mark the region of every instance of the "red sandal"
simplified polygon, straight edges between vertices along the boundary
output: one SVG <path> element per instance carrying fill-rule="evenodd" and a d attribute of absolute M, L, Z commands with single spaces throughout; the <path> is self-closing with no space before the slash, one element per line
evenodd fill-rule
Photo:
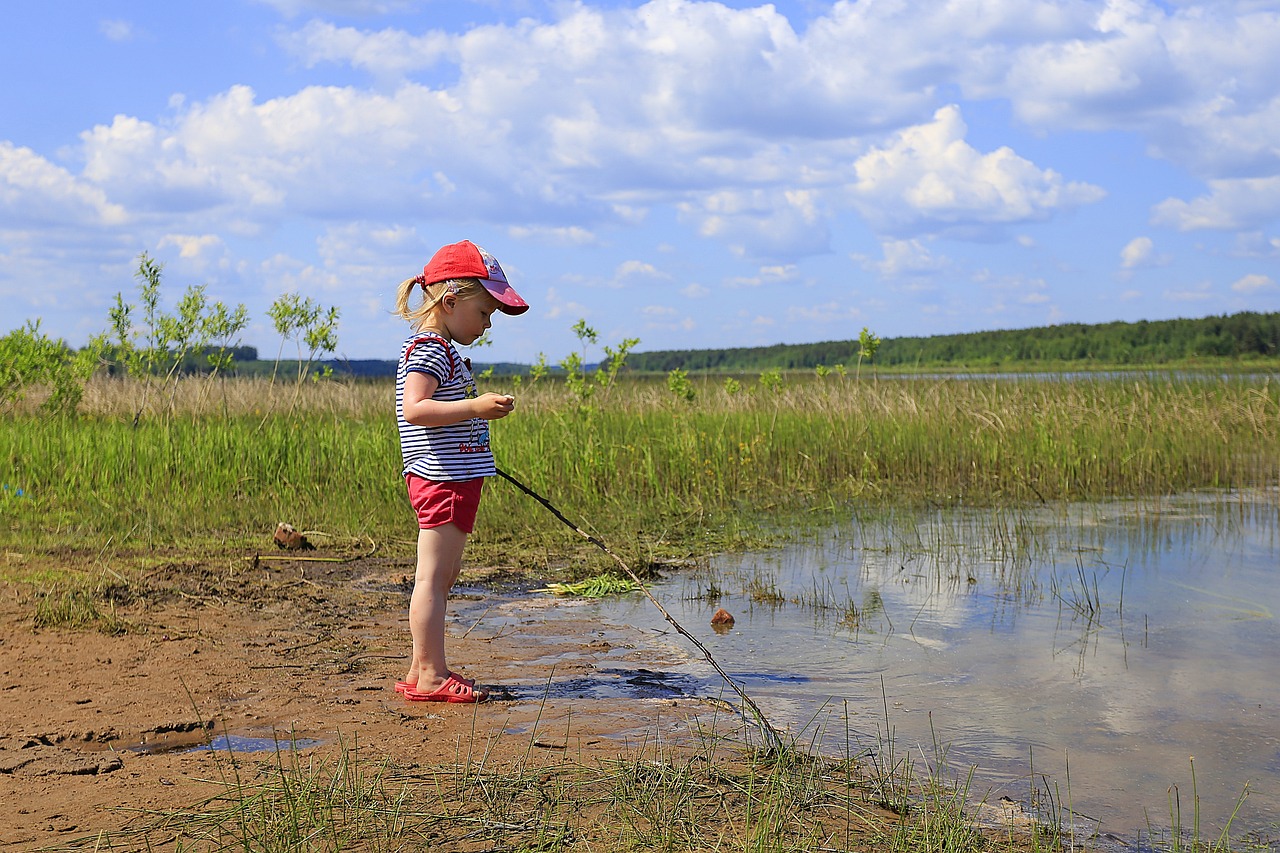
<path fill-rule="evenodd" d="M 396 693 L 403 694 L 407 691 L 416 689 L 416 682 L 402 681 L 396 681 L 394 684 L 394 690 Z M 449 675 L 454 677 L 470 686 L 474 687 L 474 680 L 465 678 L 450 671 Z"/>
<path fill-rule="evenodd" d="M 488 697 L 488 692 L 475 687 L 474 681 L 463 678 L 451 672 L 444 682 L 436 689 L 430 692 L 419 692 L 414 687 L 408 686 L 402 691 L 407 701 L 427 701 L 457 703 L 476 703 L 485 701 Z"/>

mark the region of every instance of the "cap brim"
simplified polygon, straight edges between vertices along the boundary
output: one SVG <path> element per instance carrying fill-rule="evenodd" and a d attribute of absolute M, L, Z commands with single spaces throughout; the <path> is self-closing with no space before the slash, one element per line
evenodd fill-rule
<path fill-rule="evenodd" d="M 499 310 L 509 315 L 518 315 L 527 311 L 529 306 L 507 282 L 490 279 L 481 279 L 481 282 L 488 292 L 500 303 Z"/>

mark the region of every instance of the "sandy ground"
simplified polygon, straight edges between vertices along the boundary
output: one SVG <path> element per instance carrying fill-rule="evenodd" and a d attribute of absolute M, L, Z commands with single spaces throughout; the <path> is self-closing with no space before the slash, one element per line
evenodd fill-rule
<path fill-rule="evenodd" d="M 113 637 L 92 629 L 35 629 L 32 622 L 34 588 L 28 583 L 0 583 L 0 847 L 7 849 L 92 849 L 95 834 L 131 826 L 208 797 L 223 763 L 206 746 L 215 736 L 315 739 L 306 751 L 325 755 L 352 746 L 399 763 L 449 762 L 479 739 L 501 760 L 503 751 L 570 750 L 577 761 L 610 756 L 655 736 L 679 738 L 694 718 L 710 712 L 691 679 L 671 675 L 689 655 L 670 640 L 581 619 L 571 603 L 489 582 L 459 588 L 450 605 L 450 664 L 495 690 L 490 701 L 479 706 L 407 702 L 392 691 L 407 662 L 406 606 L 412 563 L 373 555 L 343 563 L 282 560 L 224 559 L 223 568 L 178 563 L 162 564 L 128 587 L 116 611 L 130 629 Z M 57 559 L 5 553 L 0 568 L 28 570 Z"/>

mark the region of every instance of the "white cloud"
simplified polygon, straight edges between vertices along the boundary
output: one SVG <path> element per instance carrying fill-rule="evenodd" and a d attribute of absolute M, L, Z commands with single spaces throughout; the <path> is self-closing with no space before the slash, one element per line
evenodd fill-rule
<path fill-rule="evenodd" d="M 258 273 L 267 286 L 268 293 L 273 298 L 289 292 L 299 292 L 313 297 L 318 293 L 342 291 L 349 285 L 337 271 L 325 265 L 319 265 L 281 253 L 264 260 L 259 266 Z"/>
<path fill-rule="evenodd" d="M 18 147 L 0 139 L 0 227 L 6 224 L 29 228 L 44 224 L 62 227 L 72 225 L 95 226 L 117 226 L 128 222 L 127 209 L 110 201 L 107 194 L 91 182 L 80 179 L 25 147 Z"/>
<path fill-rule="evenodd" d="M 1211 282 L 1203 282 L 1197 285 L 1177 289 L 1166 289 L 1162 295 L 1164 299 L 1177 302 L 1202 302 L 1213 297 Z"/>
<path fill-rule="evenodd" d="M 419 86 L 406 86 L 389 95 L 329 87 L 309 87 L 293 95 L 259 102 L 250 88 L 238 86 L 204 103 L 193 105 L 170 124 L 158 125 L 122 116 L 83 135 L 85 178 L 119 199 L 174 213 L 197 210 L 272 222 L 286 210 L 293 216 L 393 217 L 434 204 L 447 216 L 455 195 L 465 189 L 472 210 L 498 212 L 518 209 L 520 196 L 539 197 L 539 186 L 518 186 L 530 172 L 497 135 L 475 139 L 452 99 Z M 473 164 L 491 156 L 493 164 L 509 164 L 505 170 L 492 166 L 477 171 Z"/>
<path fill-rule="evenodd" d="M 547 289 L 544 297 L 545 307 L 544 316 L 548 319 L 577 318 L 584 318 L 589 316 L 590 312 L 585 305 L 571 299 L 566 299 L 557 288 L 552 287 Z"/>
<path fill-rule="evenodd" d="M 984 155 L 965 142 L 967 128 L 956 105 L 938 109 L 932 122 L 900 131 L 888 145 L 874 149 L 855 162 L 854 202 L 867 220 L 887 232 L 942 229 L 953 224 L 1001 224 L 1045 220 L 1056 212 L 1100 200 L 1105 194 L 1101 188 L 1080 182 L 1067 182 L 1052 169 L 1042 170 L 1005 147 Z"/>
<path fill-rule="evenodd" d="M 910 275 L 931 274 L 945 269 L 950 265 L 950 261 L 943 257 L 935 257 L 919 239 L 887 240 L 882 242 L 883 261 L 868 264 L 881 274 L 887 277 Z"/>
<path fill-rule="evenodd" d="M 532 225 L 516 225 L 508 228 L 506 232 L 514 238 L 547 245 L 577 247 L 594 245 L 599 242 L 595 233 L 585 228 L 574 226 L 561 227 Z"/>
<path fill-rule="evenodd" d="M 1073 4 L 1071 8 L 1088 13 L 1093 19 L 1072 35 L 1064 30 L 1020 45 L 1007 42 L 981 92 L 1010 98 L 1021 119 L 1042 128 L 1127 129 L 1141 133 L 1156 152 L 1207 177 L 1224 177 L 1246 166 L 1275 169 L 1280 155 L 1266 140 L 1276 137 L 1280 119 L 1274 81 L 1280 77 L 1280 20 L 1271 4 L 1255 7 L 1226 3 L 1191 3 L 1169 10 L 1154 2 L 1126 0 L 1105 4 Z"/>
<path fill-rule="evenodd" d="M 325 269 L 330 271 L 349 288 L 356 291 L 391 286 L 420 271 L 422 264 L 438 247 L 430 243 L 414 228 L 402 225 L 389 225 L 361 221 L 330 225 L 316 238 L 316 251 Z"/>
<path fill-rule="evenodd" d="M 1242 232 L 1236 236 L 1232 254 L 1239 257 L 1280 257 L 1280 237 L 1269 237 L 1259 231 Z"/>
<path fill-rule="evenodd" d="M 198 235 L 169 234 L 160 238 L 157 244 L 158 249 L 177 247 L 181 258 L 185 260 L 198 260 L 214 251 L 225 249 L 225 244 L 220 237 L 212 234 Z"/>
<path fill-rule="evenodd" d="M 1232 229 L 1253 228 L 1272 221 L 1280 214 L 1280 175 L 1261 178 L 1233 179 L 1209 181 L 1210 193 L 1188 202 L 1178 199 L 1168 199 L 1155 206 L 1152 217 L 1152 223 L 1185 231 L 1208 229 Z"/>
<path fill-rule="evenodd" d="M 1096 17 L 1072 37 L 1060 32 L 1055 37 L 1013 47 L 999 89 L 1011 95 L 1016 109 L 1024 119 L 1035 125 L 1097 129 L 1115 124 L 1116 118 L 1128 110 L 1166 103 L 1179 92 L 1167 46 L 1161 37 L 1158 11 L 1143 3 L 1119 2 L 1091 8 Z"/>
<path fill-rule="evenodd" d="M 988 309 L 989 313 L 998 314 L 1007 312 L 1009 300 L 1016 305 L 1033 307 L 1054 304 L 1055 298 L 1047 281 L 1039 277 L 1026 277 L 1020 274 L 996 275 L 989 270 L 982 270 L 972 278 L 974 282 L 983 286 L 984 290 L 991 295 L 994 301 Z"/>
<path fill-rule="evenodd" d="M 478 28 L 450 39 L 451 45 L 435 40 L 435 32 L 417 38 L 398 30 L 368 32 L 311 23 L 284 42 L 301 59 L 345 62 L 383 75 L 403 68 L 406 46 L 420 47 L 427 63 L 446 53 L 456 56 L 488 94 L 498 95 L 518 81 L 539 82 L 543 98 L 587 102 L 613 116 L 631 116 L 626 123 L 636 129 L 648 124 L 659 134 L 672 130 L 702 132 L 716 128 L 757 135 L 781 123 L 797 128 L 851 129 L 889 126 L 927 103 L 927 93 L 887 92 L 879 82 L 887 70 L 871 51 L 852 53 L 844 49 L 851 35 L 870 34 L 853 16 L 835 14 L 819 19 L 802 38 L 783 14 L 770 5 L 734 10 L 718 3 L 654 0 L 634 8 L 603 10 L 578 4 L 563 5 L 556 21 L 544 23 L 527 18 L 514 25 Z M 633 98 L 605 98 L 621 82 Z M 831 107 L 852 102 L 864 105 L 862 110 L 836 110 Z"/>
<path fill-rule="evenodd" d="M 1121 270 L 1121 277 L 1129 277 L 1133 270 L 1145 268 L 1164 266 L 1171 262 L 1171 255 L 1156 252 L 1154 240 L 1144 235 L 1133 239 L 1120 250 Z"/>
<path fill-rule="evenodd" d="M 846 326 L 861 319 L 862 315 L 858 308 L 843 302 L 829 301 L 822 303 L 810 303 L 797 302 L 787 305 L 786 318 L 789 324 L 801 323 L 823 329 L 840 328 L 843 336 L 856 337 L 856 332 Z"/>
<path fill-rule="evenodd" d="M 827 217 L 819 218 L 812 192 L 754 189 L 723 189 L 703 194 L 695 194 L 694 199 L 677 205 L 681 220 L 694 223 L 700 236 L 724 242 L 736 256 L 756 261 L 790 261 L 804 255 L 822 252 L 828 245 L 830 234 Z"/>
<path fill-rule="evenodd" d="M 429 68 L 438 62 L 453 56 L 453 39 L 441 31 L 430 31 L 420 36 L 415 36 L 400 30 L 389 29 L 370 33 L 350 27 L 339 27 L 325 21 L 311 20 L 300 29 L 281 36 L 281 45 L 310 68 L 326 62 L 341 62 L 369 72 L 377 77 L 401 77 L 414 71 Z"/>
<path fill-rule="evenodd" d="M 416 5 L 414 0 L 257 0 L 259 2 L 274 8 L 281 14 L 287 17 L 292 17 L 304 14 L 338 14 L 350 16 L 375 16 L 410 10 Z"/>
<path fill-rule="evenodd" d="M 666 305 L 645 305 L 640 309 L 640 313 L 644 320 L 645 329 L 652 331 L 669 331 L 692 332 L 697 328 L 697 323 L 692 317 L 682 314 L 673 307 Z"/>
<path fill-rule="evenodd" d="M 1121 251 L 1121 264 L 1124 269 L 1132 269 L 1140 266 L 1147 262 L 1152 256 L 1154 248 L 1154 243 L 1148 236 L 1133 238 Z"/>
<path fill-rule="evenodd" d="M 1232 291 L 1242 294 L 1250 294 L 1266 290 L 1277 290 L 1276 282 L 1269 276 L 1261 274 L 1249 274 L 1235 281 L 1231 286 Z"/>
<path fill-rule="evenodd" d="M 582 282 L 587 286 L 597 286 L 618 289 L 633 287 L 647 288 L 652 286 L 653 282 L 670 280 L 671 276 L 645 261 L 632 259 L 624 261 L 618 264 L 613 271 L 612 275 L 604 279 L 591 282 Z"/>
<path fill-rule="evenodd" d="M 99 31 L 109 40 L 115 42 L 125 42 L 130 41 L 136 36 L 133 24 L 128 21 L 115 19 L 99 21 Z"/>
<path fill-rule="evenodd" d="M 725 281 L 726 286 L 732 288 L 756 288 L 764 286 L 768 286 L 795 280 L 798 274 L 798 269 L 793 265 L 767 265 L 759 268 L 758 275 L 734 277 Z"/>
<path fill-rule="evenodd" d="M 635 278 L 670 279 L 669 275 L 660 271 L 650 263 L 638 260 L 629 260 L 619 264 L 615 271 L 615 279 L 620 281 Z"/>

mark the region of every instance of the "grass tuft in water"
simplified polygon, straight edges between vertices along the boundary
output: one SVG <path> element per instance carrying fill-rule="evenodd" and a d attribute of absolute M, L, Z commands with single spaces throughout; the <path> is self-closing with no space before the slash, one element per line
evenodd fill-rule
<path fill-rule="evenodd" d="M 1149 828 L 1151 838 L 1155 844 L 1169 853 L 1229 853 L 1233 848 L 1230 832 L 1231 826 L 1249 793 L 1249 783 L 1245 784 L 1230 815 L 1217 838 L 1205 838 L 1202 833 L 1199 794 L 1195 772 L 1195 760 L 1193 756 L 1189 759 L 1191 783 L 1191 821 L 1189 827 L 1184 823 L 1180 787 L 1175 784 L 1168 789 L 1170 824 L 1167 832 Z"/>

